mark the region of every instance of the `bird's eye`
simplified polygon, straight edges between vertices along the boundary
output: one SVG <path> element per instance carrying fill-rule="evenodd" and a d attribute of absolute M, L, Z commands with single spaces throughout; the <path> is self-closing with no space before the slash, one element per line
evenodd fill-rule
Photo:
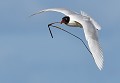
<path fill-rule="evenodd" d="M 69 20 L 67 18 L 64 19 Z"/>

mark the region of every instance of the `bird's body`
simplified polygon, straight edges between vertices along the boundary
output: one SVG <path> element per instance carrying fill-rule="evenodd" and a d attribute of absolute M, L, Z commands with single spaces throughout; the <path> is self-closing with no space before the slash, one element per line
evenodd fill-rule
<path fill-rule="evenodd" d="M 103 53 L 100 46 L 98 39 L 98 30 L 102 29 L 101 28 L 97 22 L 95 21 L 94 20 L 94 19 L 89 16 L 84 12 L 81 12 L 80 14 L 67 9 L 61 8 L 53 8 L 49 9 L 46 9 L 38 12 L 34 14 L 32 15 L 34 15 L 44 12 L 53 11 L 62 13 L 66 16 L 62 18 L 61 24 L 63 23 L 69 26 L 74 27 L 79 27 L 83 28 L 86 40 L 87 40 L 89 48 L 91 52 L 96 64 L 100 70 L 103 68 Z"/>

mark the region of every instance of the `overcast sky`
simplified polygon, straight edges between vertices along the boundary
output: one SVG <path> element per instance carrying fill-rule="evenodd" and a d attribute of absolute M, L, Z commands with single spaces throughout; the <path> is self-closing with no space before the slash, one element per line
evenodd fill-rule
<path fill-rule="evenodd" d="M 120 0 L 98 0 L 100 1 L 94 0 L 89 1 L 87 0 L 59 0 L 11 0 L 0 0 L 0 83 L 120 83 L 120 45 L 120 8 Z M 58 7 L 67 8 L 77 12 L 84 11 L 96 20 L 102 27 L 101 31 L 99 31 L 99 38 L 104 54 L 104 67 L 102 71 L 98 69 L 92 57 L 81 42 L 81 41 L 60 30 L 52 28 L 52 30 L 54 37 L 53 39 L 51 38 L 48 30 L 47 25 L 52 22 L 61 21 L 61 19 L 64 15 L 60 13 L 52 12 L 45 13 L 38 15 L 29 18 L 29 15 L 33 14 L 33 13 L 43 9 L 50 8 L 55 8 Z M 64 25 L 58 25 L 61 27 L 71 32 L 86 41 L 84 35 L 83 30 L 79 28 L 70 28 Z"/>

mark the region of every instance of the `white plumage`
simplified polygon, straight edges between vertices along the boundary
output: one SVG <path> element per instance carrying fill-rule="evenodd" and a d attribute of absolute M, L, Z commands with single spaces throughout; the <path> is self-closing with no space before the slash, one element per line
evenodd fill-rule
<path fill-rule="evenodd" d="M 82 25 L 84 31 L 85 37 L 88 43 L 88 45 L 93 57 L 96 64 L 100 70 L 103 68 L 103 53 L 98 40 L 98 34 L 97 36 L 98 30 L 101 30 L 101 28 L 99 24 L 91 17 L 84 12 L 82 10 L 80 14 L 64 8 L 52 8 L 50 9 L 46 9 L 33 14 L 34 15 L 30 15 L 32 16 L 38 14 L 45 12 L 52 11 L 63 13 L 65 15 L 70 17 L 70 20 L 68 24 L 65 25 L 74 24 L 76 27 L 75 23 L 76 24 L 76 22 Z M 77 25 L 79 28 L 80 26 Z M 70 23 L 71 22 L 73 23 Z"/>

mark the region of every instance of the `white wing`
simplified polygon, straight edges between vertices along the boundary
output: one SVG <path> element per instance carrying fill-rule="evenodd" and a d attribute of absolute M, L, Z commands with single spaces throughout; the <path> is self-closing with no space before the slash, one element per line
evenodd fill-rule
<path fill-rule="evenodd" d="M 75 20 L 78 22 L 82 22 L 81 24 L 82 24 L 84 31 L 87 42 L 88 40 L 88 45 L 94 59 L 96 64 L 100 70 L 103 68 L 103 54 L 98 40 L 97 31 L 98 31 L 93 23 L 89 18 L 85 17 L 85 20 L 84 17 L 83 17 L 82 21 L 80 20 L 79 19 L 77 16 Z"/>
<path fill-rule="evenodd" d="M 87 17 L 88 19 L 89 17 L 92 23 L 95 27 L 96 29 L 101 30 L 101 26 L 91 17 L 87 14 L 85 12 L 81 11 L 81 15 Z"/>
<path fill-rule="evenodd" d="M 51 8 L 49 9 L 42 10 L 31 15 L 31 16 L 45 12 L 53 11 L 62 13 L 66 15 L 67 16 L 73 14 L 78 14 L 70 10 L 63 8 Z"/>

